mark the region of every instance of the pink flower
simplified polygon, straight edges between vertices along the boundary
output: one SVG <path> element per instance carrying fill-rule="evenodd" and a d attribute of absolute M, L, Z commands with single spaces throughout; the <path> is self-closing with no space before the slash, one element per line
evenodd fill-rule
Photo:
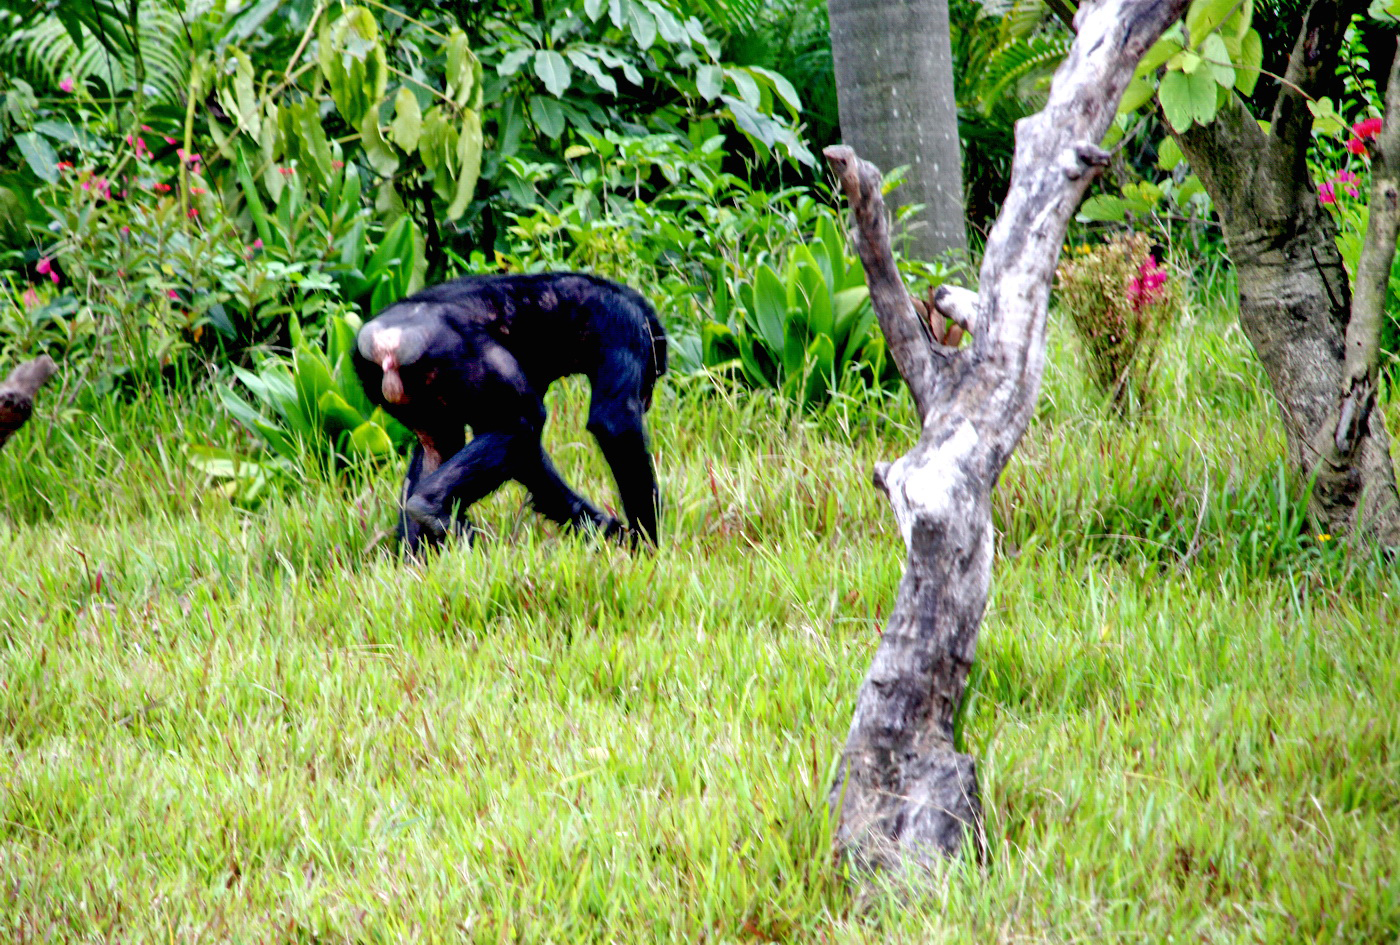
<path fill-rule="evenodd" d="M 1166 273 L 1158 267 L 1155 257 L 1149 254 L 1140 267 L 1138 276 L 1129 281 L 1128 288 L 1129 301 L 1134 310 L 1139 312 L 1162 297 L 1162 287 L 1166 280 Z"/>
<path fill-rule="evenodd" d="M 1320 202 L 1325 205 L 1335 204 L 1336 200 L 1333 182 L 1328 181 L 1319 185 L 1319 191 L 1318 198 Z"/>
<path fill-rule="evenodd" d="M 1354 155 L 1365 157 L 1368 154 L 1365 140 L 1358 137 L 1350 139 L 1345 143 L 1345 147 L 1348 152 Z"/>
<path fill-rule="evenodd" d="M 289 176 L 295 173 L 295 169 L 290 167 L 278 167 L 278 172 L 285 176 Z"/>
<path fill-rule="evenodd" d="M 172 300 L 179 301 L 180 297 L 177 291 L 171 288 L 168 292 L 168 297 Z"/>
<path fill-rule="evenodd" d="M 165 142 L 169 145 L 174 145 L 178 144 L 177 139 L 169 136 L 163 136 Z"/>
<path fill-rule="evenodd" d="M 36 266 L 36 271 L 42 275 L 48 275 L 54 284 L 60 283 L 60 277 L 56 271 L 52 268 L 52 263 L 50 259 L 46 257 L 41 259 Z"/>
<path fill-rule="evenodd" d="M 1346 189 L 1347 194 L 1352 197 L 1359 197 L 1359 189 L 1355 186 L 1348 186 Z"/>
<path fill-rule="evenodd" d="M 27 310 L 32 310 L 38 306 L 39 300 L 36 292 L 32 286 L 23 293 L 22 300 Z"/>
<path fill-rule="evenodd" d="M 65 172 L 72 169 L 74 165 L 68 161 L 61 161 L 56 164 L 60 171 Z"/>
<path fill-rule="evenodd" d="M 148 125 L 142 124 L 140 127 L 141 130 L 148 133 L 154 130 Z"/>
<path fill-rule="evenodd" d="M 150 155 L 143 138 L 126 135 L 126 143 L 134 147 L 138 160 L 144 160 Z"/>
<path fill-rule="evenodd" d="M 152 189 L 159 193 L 165 193 L 171 190 L 171 185 L 161 182 L 157 182 L 152 185 Z"/>
<path fill-rule="evenodd" d="M 130 236 L 130 230 L 129 226 L 124 225 L 119 229 L 123 236 Z"/>
<path fill-rule="evenodd" d="M 262 249 L 264 245 L 261 238 L 256 238 L 251 245 L 251 249 Z"/>
<path fill-rule="evenodd" d="M 191 218 L 197 217 L 198 213 L 198 208 L 191 207 L 188 211 L 188 216 Z"/>
<path fill-rule="evenodd" d="M 73 93 L 75 86 L 74 78 L 66 77 L 60 81 L 59 86 L 62 91 L 66 93 Z"/>
<path fill-rule="evenodd" d="M 1357 175 L 1352 171 L 1343 169 L 1336 174 L 1336 182 L 1345 184 L 1350 183 L 1356 183 L 1358 179 Z"/>

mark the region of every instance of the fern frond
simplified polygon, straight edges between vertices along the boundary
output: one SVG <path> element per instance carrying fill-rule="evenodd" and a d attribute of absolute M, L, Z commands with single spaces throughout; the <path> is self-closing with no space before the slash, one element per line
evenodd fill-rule
<path fill-rule="evenodd" d="M 135 81 L 135 58 L 128 44 L 100 43 L 85 23 L 82 28 L 85 40 L 80 49 L 57 16 L 46 15 L 11 33 L 0 43 L 0 66 L 27 79 L 35 86 L 53 88 L 64 78 L 97 82 L 113 96 L 132 91 Z M 173 103 L 188 85 L 189 55 L 185 31 L 179 17 L 165 5 L 155 2 L 142 3 L 137 29 L 146 75 L 146 94 L 153 103 Z M 114 35 L 121 33 L 120 24 L 112 23 L 111 30 Z"/>

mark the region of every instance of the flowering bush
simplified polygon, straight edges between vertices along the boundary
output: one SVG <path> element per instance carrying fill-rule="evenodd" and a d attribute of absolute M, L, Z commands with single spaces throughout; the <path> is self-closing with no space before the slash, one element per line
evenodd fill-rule
<path fill-rule="evenodd" d="M 1178 286 L 1153 255 L 1146 235 L 1135 233 L 1119 236 L 1102 246 L 1079 246 L 1061 263 L 1057 271 L 1056 290 L 1060 307 L 1068 314 L 1086 354 L 1092 379 L 1118 412 L 1146 402 L 1160 346 L 1181 305 Z"/>

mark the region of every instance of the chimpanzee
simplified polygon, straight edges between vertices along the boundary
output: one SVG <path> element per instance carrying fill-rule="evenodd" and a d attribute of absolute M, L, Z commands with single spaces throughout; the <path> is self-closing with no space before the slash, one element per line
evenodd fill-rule
<path fill-rule="evenodd" d="M 620 523 L 571 490 L 540 443 L 546 414 L 542 396 L 554 379 L 581 373 L 590 379 L 591 399 L 587 428 L 596 438 L 616 480 L 632 535 L 656 543 L 658 492 L 643 424 L 655 383 L 666 367 L 667 341 L 653 308 L 637 291 L 607 280 L 578 272 L 471 276 L 428 288 L 383 310 L 359 330 L 355 366 L 368 396 L 418 435 L 400 500 L 399 534 L 411 554 L 453 532 L 472 534 L 465 509 L 513 478 L 528 488 L 534 507 L 546 517 L 575 529 L 595 529 L 610 537 L 624 533 Z M 463 430 L 469 425 L 474 436 L 468 443 Z"/>

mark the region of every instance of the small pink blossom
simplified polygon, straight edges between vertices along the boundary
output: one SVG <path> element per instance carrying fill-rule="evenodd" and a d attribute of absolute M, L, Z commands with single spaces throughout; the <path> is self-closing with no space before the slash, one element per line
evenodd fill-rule
<path fill-rule="evenodd" d="M 278 170 L 282 175 L 287 176 L 293 175 L 295 173 L 295 169 L 290 167 L 279 167 Z"/>
<path fill-rule="evenodd" d="M 1155 257 L 1150 253 L 1140 267 L 1138 276 L 1129 281 L 1128 294 L 1130 303 L 1135 311 L 1141 311 L 1147 306 L 1157 301 L 1162 295 L 1162 287 L 1166 280 L 1166 273 L 1158 267 Z"/>
<path fill-rule="evenodd" d="M 168 193 L 171 189 L 171 185 L 161 182 L 157 182 L 152 185 L 152 189 L 159 193 Z"/>
<path fill-rule="evenodd" d="M 179 301 L 180 297 L 177 291 L 171 288 L 168 292 L 168 297 L 172 300 Z"/>
<path fill-rule="evenodd" d="M 139 126 L 141 130 L 148 133 L 154 130 L 148 125 L 143 124 Z"/>
<path fill-rule="evenodd" d="M 197 217 L 198 213 L 198 208 L 191 207 L 188 211 L 188 215 L 191 219 Z"/>
<path fill-rule="evenodd" d="M 46 257 L 40 259 L 36 267 L 37 272 L 43 275 L 48 275 L 54 284 L 60 283 L 60 275 L 53 269 L 51 260 Z"/>
<path fill-rule="evenodd" d="M 22 294 L 22 300 L 24 305 L 27 310 L 32 310 L 39 305 L 39 299 L 34 288 L 31 286 Z"/>
<path fill-rule="evenodd" d="M 136 136 L 126 135 L 126 143 L 134 148 L 136 156 L 138 160 L 144 160 L 148 158 L 150 153 L 143 138 Z"/>
<path fill-rule="evenodd" d="M 1368 154 L 1366 143 L 1363 139 L 1357 137 L 1349 139 L 1345 144 L 1345 147 L 1348 152 L 1357 156 L 1366 157 Z"/>
<path fill-rule="evenodd" d="M 74 165 L 68 161 L 61 161 L 56 165 L 61 172 L 65 172 L 72 169 Z"/>
<path fill-rule="evenodd" d="M 1319 202 L 1325 205 L 1335 204 L 1336 200 L 1333 182 L 1328 181 L 1319 185 L 1319 192 L 1318 196 Z"/>
<path fill-rule="evenodd" d="M 262 249 L 264 245 L 261 238 L 256 238 L 251 245 L 251 248 L 256 249 Z"/>
<path fill-rule="evenodd" d="M 124 225 L 119 229 L 123 236 L 130 236 L 130 230 L 129 226 Z"/>
<path fill-rule="evenodd" d="M 178 144 L 177 139 L 169 136 L 163 136 L 165 142 L 169 145 L 174 145 Z"/>
<path fill-rule="evenodd" d="M 75 88 L 75 82 L 73 78 L 69 77 L 66 77 L 60 81 L 59 86 L 64 93 L 72 93 Z"/>

